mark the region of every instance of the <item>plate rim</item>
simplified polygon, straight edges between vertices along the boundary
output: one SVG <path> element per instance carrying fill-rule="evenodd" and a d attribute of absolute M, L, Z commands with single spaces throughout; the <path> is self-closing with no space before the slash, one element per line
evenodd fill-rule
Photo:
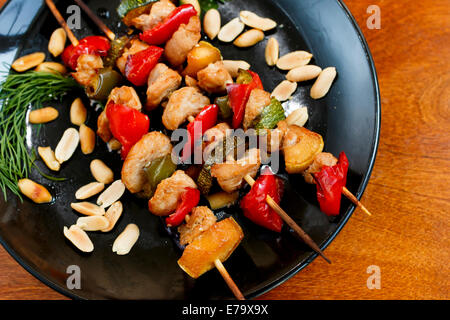
<path fill-rule="evenodd" d="M 372 81 L 374 85 L 376 110 L 375 111 L 374 137 L 371 154 L 367 171 L 364 176 L 356 194 L 358 201 L 362 196 L 369 182 L 373 169 L 378 151 L 380 137 L 381 123 L 381 98 L 378 77 L 374 61 L 369 47 L 364 35 L 355 19 L 348 8 L 342 0 L 335 0 L 340 6 L 346 15 L 355 30 L 359 36 L 359 40 L 366 54 L 367 59 L 371 71 Z M 61 294 L 72 299 L 79 300 L 89 300 L 65 288 L 54 282 L 25 262 L 19 254 L 8 245 L 0 234 L 0 243 L 8 254 L 24 269 L 37 279 L 52 289 Z M 319 254 L 312 252 L 305 260 L 278 279 L 253 292 L 245 297 L 248 299 L 254 299 L 270 291 L 288 280 L 310 264 Z M 319 246 L 321 250 L 325 250 L 331 242 L 335 239 L 352 215 L 355 209 L 355 205 L 351 204 L 335 231 L 329 235 L 327 239 Z M 13 0 L 7 0 L 0 10 L 0 16 L 5 9 Z M 36 15 L 39 16 L 44 7 L 41 7 Z"/>

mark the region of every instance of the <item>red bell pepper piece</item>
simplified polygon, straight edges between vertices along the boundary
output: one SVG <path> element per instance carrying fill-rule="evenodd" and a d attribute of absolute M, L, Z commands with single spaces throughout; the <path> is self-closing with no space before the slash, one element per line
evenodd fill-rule
<path fill-rule="evenodd" d="M 158 62 L 164 50 L 162 48 L 155 46 L 151 46 L 148 48 L 128 56 L 125 68 L 125 75 L 130 82 L 137 86 L 142 86 L 146 84 L 150 73 L 155 66 Z"/>
<path fill-rule="evenodd" d="M 199 203 L 200 199 L 200 192 L 198 189 L 187 187 L 185 192 L 181 196 L 181 202 L 178 206 L 175 212 L 166 218 L 166 223 L 168 227 L 174 227 L 180 225 L 184 220 L 186 215 L 191 212 L 194 207 Z"/>
<path fill-rule="evenodd" d="M 339 214 L 342 191 L 343 188 L 346 184 L 347 173 L 349 164 L 348 160 L 344 152 L 340 152 L 339 159 L 337 164 L 333 166 L 324 166 L 320 172 L 314 174 L 317 188 L 317 198 L 319 202 L 321 211 L 322 211 L 329 216 L 335 216 Z"/>
<path fill-rule="evenodd" d="M 252 90 L 257 88 L 259 89 L 263 89 L 262 83 L 259 76 L 254 72 L 247 70 L 252 76 L 252 81 L 248 84 L 227 84 L 227 91 L 230 105 L 233 111 L 232 125 L 235 130 L 240 127 L 242 123 L 244 117 L 245 111 L 245 107 L 247 103 Z"/>
<path fill-rule="evenodd" d="M 65 65 L 69 66 L 72 70 L 76 70 L 77 65 L 77 61 L 80 55 L 85 54 L 90 54 L 102 56 L 106 56 L 108 51 L 110 48 L 110 43 L 108 39 L 102 36 L 89 36 L 80 40 L 78 45 L 74 47 L 72 44 L 65 48 L 62 54 L 62 59 Z"/>
<path fill-rule="evenodd" d="M 240 205 L 243 211 L 245 217 L 246 217 L 255 223 L 272 231 L 281 232 L 283 221 L 279 215 L 266 203 L 266 198 L 269 194 L 278 205 L 280 203 L 283 191 L 283 183 L 281 179 L 277 177 L 267 168 L 256 180 L 249 193 L 242 198 Z"/>
<path fill-rule="evenodd" d="M 190 4 L 186 4 L 178 7 L 172 11 L 172 13 L 161 22 L 151 29 L 147 30 L 140 34 L 140 39 L 152 45 L 160 45 L 168 41 L 172 36 L 174 32 L 178 30 L 178 29 L 181 24 L 187 24 L 192 16 L 198 15 L 194 7 Z"/>
<path fill-rule="evenodd" d="M 122 145 L 121 154 L 122 159 L 125 159 L 130 149 L 136 142 L 140 140 L 142 136 L 148 132 L 150 124 L 148 116 L 135 109 L 122 105 L 111 102 L 107 105 L 106 113 L 109 123 L 110 129 L 113 135 Z"/>
<path fill-rule="evenodd" d="M 188 136 L 188 140 L 183 149 L 182 156 L 182 161 L 186 161 L 191 154 L 195 147 L 195 143 L 200 139 L 207 130 L 214 126 L 217 122 L 219 107 L 215 104 L 211 104 L 204 107 L 201 112 L 197 115 L 194 121 L 188 124 L 187 128 Z"/>

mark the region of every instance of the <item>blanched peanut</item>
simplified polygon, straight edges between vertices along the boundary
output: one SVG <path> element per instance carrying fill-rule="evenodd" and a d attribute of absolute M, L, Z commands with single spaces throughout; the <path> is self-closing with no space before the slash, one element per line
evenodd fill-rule
<path fill-rule="evenodd" d="M 61 164 L 66 161 L 69 160 L 75 151 L 79 143 L 79 134 L 77 130 L 73 128 L 68 128 L 64 133 L 55 150 L 55 156 L 59 163 Z"/>
<path fill-rule="evenodd" d="M 298 82 L 311 80 L 315 78 L 320 74 L 322 70 L 320 67 L 313 65 L 304 65 L 306 66 L 301 66 L 293 69 L 288 72 L 286 76 L 286 79 L 293 82 Z"/>
<path fill-rule="evenodd" d="M 129 224 L 124 230 L 116 239 L 113 244 L 112 251 L 117 253 L 119 255 L 124 255 L 128 254 L 133 246 L 136 242 L 139 236 L 139 228 L 134 224 Z"/>
<path fill-rule="evenodd" d="M 315 99 L 319 99 L 325 96 L 328 92 L 336 76 L 336 69 L 333 67 L 328 67 L 323 70 L 320 74 L 311 88 L 310 94 L 311 98 Z"/>
<path fill-rule="evenodd" d="M 219 11 L 215 9 L 210 9 L 205 13 L 203 24 L 204 30 L 207 36 L 212 40 L 217 36 L 220 30 L 221 26 L 221 17 Z"/>
<path fill-rule="evenodd" d="M 60 164 L 57 160 L 55 156 L 55 154 L 51 148 L 52 147 L 40 147 L 39 145 L 38 149 L 38 153 L 48 168 L 54 171 L 59 171 L 60 169 Z"/>
<path fill-rule="evenodd" d="M 115 202 L 120 199 L 123 194 L 125 191 L 125 186 L 122 182 L 121 180 L 116 180 L 98 197 L 97 204 L 98 205 L 104 208 L 108 207 Z"/>
<path fill-rule="evenodd" d="M 71 208 L 80 213 L 89 216 L 99 215 L 101 216 L 105 214 L 105 209 L 94 204 L 87 202 L 79 202 L 77 203 L 71 203 Z"/>
<path fill-rule="evenodd" d="M 96 135 L 94 131 L 90 128 L 84 124 L 81 124 L 79 131 L 81 149 L 83 153 L 84 154 L 88 154 L 92 153 L 95 147 L 96 137 Z"/>
<path fill-rule="evenodd" d="M 313 57 L 311 53 L 304 51 L 295 51 L 290 53 L 289 53 L 279 58 L 276 64 L 277 67 L 282 70 L 289 70 L 302 66 L 307 65 L 311 59 Z"/>
<path fill-rule="evenodd" d="M 103 190 L 104 188 L 104 184 L 99 182 L 92 182 L 78 189 L 75 194 L 76 199 L 81 200 L 83 200 L 91 197 L 97 194 Z"/>
<path fill-rule="evenodd" d="M 303 127 L 305 123 L 306 123 L 308 119 L 308 114 L 307 109 L 306 107 L 302 107 L 298 109 L 297 109 L 290 113 L 286 119 L 285 120 L 288 125 L 296 125 L 300 127 Z"/>
<path fill-rule="evenodd" d="M 245 25 L 241 22 L 239 18 L 235 18 L 230 21 L 221 28 L 218 34 L 218 39 L 223 42 L 230 42 L 234 40 L 244 29 Z"/>
<path fill-rule="evenodd" d="M 252 29 L 245 32 L 238 37 L 233 43 L 235 46 L 240 47 L 248 47 L 252 46 L 261 41 L 264 39 L 264 33 L 260 30 L 256 29 Z"/>
<path fill-rule="evenodd" d="M 254 13 L 250 11 L 241 11 L 240 14 L 240 18 L 243 23 L 248 26 L 254 28 L 264 31 L 267 31 L 272 29 L 276 27 L 277 23 L 273 20 L 268 18 L 263 18 Z"/>
<path fill-rule="evenodd" d="M 268 41 L 266 46 L 265 53 L 265 58 L 266 62 L 269 66 L 273 66 L 277 63 L 279 56 L 279 45 L 277 40 L 273 37 L 270 37 Z"/>
<path fill-rule="evenodd" d="M 114 175 L 112 170 L 102 161 L 98 159 L 94 159 L 91 163 L 90 165 L 90 169 L 92 174 L 97 181 L 106 184 L 112 183 L 114 179 Z"/>
<path fill-rule="evenodd" d="M 63 65 L 59 63 L 55 62 L 44 62 L 40 64 L 35 68 L 35 71 L 40 72 L 45 72 L 57 74 L 59 73 L 61 74 L 65 74 L 67 71 L 66 67 Z"/>
<path fill-rule="evenodd" d="M 233 78 L 236 78 L 238 75 L 239 69 L 247 70 L 250 68 L 250 64 L 245 61 L 241 60 L 224 60 L 222 61 L 225 68 Z"/>
<path fill-rule="evenodd" d="M 67 36 L 65 30 L 62 28 L 57 28 L 52 34 L 49 41 L 48 47 L 48 51 L 55 57 L 59 56 L 64 50 L 65 45 Z"/>
<path fill-rule="evenodd" d="M 297 87 L 297 83 L 284 80 L 274 89 L 271 95 L 271 97 L 272 97 L 276 98 L 280 102 L 288 100 L 292 95 L 295 91 Z"/>
<path fill-rule="evenodd" d="M 28 70 L 37 66 L 45 60 L 45 54 L 42 52 L 37 52 L 19 58 L 15 60 L 11 66 L 14 70 L 18 72 L 22 72 Z"/>
<path fill-rule="evenodd" d="M 73 124 L 79 126 L 85 122 L 86 120 L 87 115 L 87 111 L 81 99 L 80 98 L 76 98 L 73 102 L 70 109 L 70 119 Z"/>
<path fill-rule="evenodd" d="M 22 193 L 34 202 L 37 203 L 48 203 L 52 201 L 52 197 L 48 190 L 43 186 L 29 179 L 20 179 L 18 182 L 18 186 L 21 192 Z"/>
<path fill-rule="evenodd" d="M 107 228 L 109 225 L 109 221 L 106 217 L 102 216 L 87 216 L 85 217 L 81 217 L 77 219 L 76 225 L 82 229 L 82 230 L 89 231 L 98 231 Z"/>
<path fill-rule="evenodd" d="M 114 203 L 113 203 L 106 212 L 105 215 L 109 222 L 109 224 L 107 228 L 100 230 L 103 232 L 108 232 L 112 230 L 120 217 L 123 211 L 123 207 L 122 202 L 118 201 Z"/>
<path fill-rule="evenodd" d="M 63 231 L 65 237 L 73 243 L 77 248 L 83 252 L 92 252 L 94 248 L 93 244 L 86 232 L 76 225 L 72 225 L 69 229 L 65 225 Z"/>
<path fill-rule="evenodd" d="M 58 117 L 59 113 L 58 110 L 52 107 L 45 107 L 40 109 L 34 110 L 32 110 L 29 115 L 29 122 L 35 124 L 40 124 L 49 122 L 54 120 Z"/>

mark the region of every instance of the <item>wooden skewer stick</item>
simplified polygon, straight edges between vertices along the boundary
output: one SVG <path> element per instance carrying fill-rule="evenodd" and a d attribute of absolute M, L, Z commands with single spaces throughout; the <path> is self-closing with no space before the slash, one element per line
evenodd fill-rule
<path fill-rule="evenodd" d="M 52 0 L 46 0 L 46 3 L 58 22 L 65 31 L 69 39 L 74 47 L 78 45 L 79 42 L 71 30 L 67 25 L 64 19 L 56 7 Z"/>
<path fill-rule="evenodd" d="M 245 300 L 244 296 L 243 295 L 233 280 L 230 276 L 220 260 L 216 259 L 214 263 L 217 269 L 220 273 L 230 289 L 238 300 Z"/>
<path fill-rule="evenodd" d="M 372 215 L 368 210 L 353 194 L 344 186 L 342 192 L 343 196 L 344 195 L 358 207 L 364 212 L 370 216 Z"/>
<path fill-rule="evenodd" d="M 283 220 L 299 235 L 304 242 L 308 245 L 326 261 L 331 264 L 331 261 L 326 257 L 318 246 L 309 236 L 282 208 L 267 194 L 266 201 L 271 208 L 278 213 Z M 252 187 L 255 181 L 250 175 L 246 175 L 244 178 L 249 185 Z"/>
<path fill-rule="evenodd" d="M 89 17 L 102 31 L 111 41 L 115 40 L 116 36 L 103 22 L 82 0 L 75 0 L 75 1 L 85 12 Z"/>

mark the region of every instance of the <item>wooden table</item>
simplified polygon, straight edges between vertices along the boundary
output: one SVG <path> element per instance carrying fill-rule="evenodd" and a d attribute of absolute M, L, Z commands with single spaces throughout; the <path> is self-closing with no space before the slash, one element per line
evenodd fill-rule
<path fill-rule="evenodd" d="M 347 5 L 359 24 L 368 42 L 375 61 L 381 87 L 382 105 L 382 128 L 378 155 L 371 179 L 362 200 L 374 215 L 370 218 L 357 209 L 343 230 L 326 250 L 326 254 L 333 259 L 333 265 L 328 265 L 321 259 L 317 259 L 305 269 L 283 284 L 264 295 L 262 299 L 450 299 L 449 267 L 450 255 L 450 209 L 450 178 L 450 9 L 450 0 L 397 1 L 393 0 L 345 0 Z M 0 247 L 0 299 L 65 299 L 62 295 L 47 287 L 32 276 Z M 367 11 L 368 5 L 377 4 L 381 10 L 381 30 L 367 28 L 366 21 L 370 15 Z M 379 266 L 381 273 L 381 289 L 369 289 L 367 285 L 367 268 L 372 265 Z"/>

